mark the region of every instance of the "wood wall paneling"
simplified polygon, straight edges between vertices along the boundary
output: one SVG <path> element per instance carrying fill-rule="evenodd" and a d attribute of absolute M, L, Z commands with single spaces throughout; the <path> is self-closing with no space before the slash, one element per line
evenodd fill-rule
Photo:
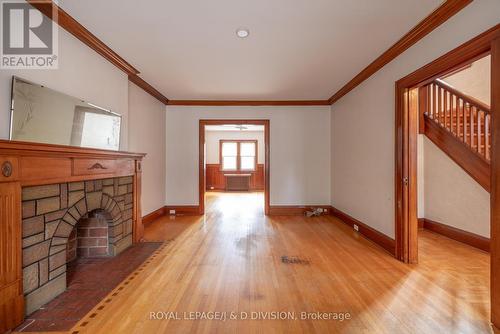
<path fill-rule="evenodd" d="M 206 164 L 206 191 L 215 190 L 221 191 L 225 189 L 225 180 L 224 173 L 221 169 L 220 164 Z M 255 172 L 249 172 L 253 175 L 250 178 L 250 191 L 259 191 L 264 190 L 265 186 L 264 168 L 264 164 L 258 164 Z M 227 173 L 233 173 L 232 171 Z"/>
<path fill-rule="evenodd" d="M 24 300 L 22 284 L 23 280 L 21 268 L 22 267 L 21 246 L 21 185 L 17 182 L 0 182 L 0 285 L 0 334 L 8 330 L 13 328 L 22 322 L 24 315 Z"/>

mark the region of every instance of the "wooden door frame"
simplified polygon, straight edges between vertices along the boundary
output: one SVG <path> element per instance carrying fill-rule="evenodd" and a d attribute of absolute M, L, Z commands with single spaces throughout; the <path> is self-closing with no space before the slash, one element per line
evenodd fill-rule
<path fill-rule="evenodd" d="M 201 119 L 199 122 L 199 214 L 205 214 L 206 171 L 205 170 L 205 152 L 204 148 L 205 142 L 205 127 L 208 125 L 222 125 L 227 124 L 250 125 L 264 125 L 264 150 L 265 154 L 264 171 L 264 183 L 265 215 L 269 215 L 270 201 L 270 121 L 267 119 Z"/>
<path fill-rule="evenodd" d="M 428 83 L 443 75 L 459 68 L 490 53 L 492 58 L 491 73 L 492 96 L 491 107 L 492 114 L 491 175 L 491 247 L 490 251 L 491 263 L 491 322 L 500 329 L 500 151 L 500 118 L 495 116 L 500 114 L 500 72 L 500 23 L 490 29 L 401 79 L 396 82 L 395 127 L 395 230 L 396 258 L 406 263 L 417 263 L 417 251 L 418 247 L 416 235 L 418 230 L 417 213 L 417 122 L 418 113 L 410 112 L 412 102 L 410 90 Z"/>

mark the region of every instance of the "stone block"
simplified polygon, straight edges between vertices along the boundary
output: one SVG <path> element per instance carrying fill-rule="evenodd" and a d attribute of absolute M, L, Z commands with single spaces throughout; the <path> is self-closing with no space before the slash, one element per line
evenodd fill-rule
<path fill-rule="evenodd" d="M 80 215 L 84 215 L 88 212 L 86 204 L 85 199 L 82 199 L 76 203 L 75 206 L 77 209 Z"/>
<path fill-rule="evenodd" d="M 128 176 L 126 177 L 120 177 L 119 180 L 119 185 L 122 185 L 129 184 L 133 183 L 133 178 L 132 176 Z"/>
<path fill-rule="evenodd" d="M 100 192 L 91 192 L 93 193 L 88 193 L 86 194 L 87 200 L 87 204 L 88 208 L 87 209 L 89 212 L 94 210 L 96 209 L 100 209 L 101 207 L 101 203 L 102 193 Z"/>
<path fill-rule="evenodd" d="M 128 193 L 132 193 L 133 191 L 133 184 L 128 184 L 127 187 L 127 191 Z"/>
<path fill-rule="evenodd" d="M 25 238 L 23 238 L 22 243 L 22 248 L 25 248 L 43 241 L 45 240 L 45 236 L 44 232 L 41 232 L 41 233 L 33 235 L 29 237 Z"/>
<path fill-rule="evenodd" d="M 52 238 L 58 225 L 60 221 L 58 220 L 50 222 L 49 222 L 45 224 L 45 238 L 46 240 Z"/>
<path fill-rule="evenodd" d="M 39 268 L 39 284 L 41 285 L 45 284 L 48 280 L 48 259 L 46 258 L 38 262 Z"/>
<path fill-rule="evenodd" d="M 129 210 L 124 210 L 122 213 L 122 218 L 123 220 L 127 220 L 132 218 L 132 209 L 127 209 Z"/>
<path fill-rule="evenodd" d="M 36 203 L 37 208 L 36 213 L 38 215 L 44 214 L 50 212 L 56 211 L 60 209 L 60 198 L 58 197 L 49 197 L 51 198 L 46 198 L 37 200 L 37 205 Z"/>
<path fill-rule="evenodd" d="M 63 208 L 67 208 L 68 206 L 68 188 L 67 184 L 63 183 L 65 184 L 60 184 L 60 207 Z"/>
<path fill-rule="evenodd" d="M 103 184 L 102 180 L 95 180 L 94 183 L 94 190 L 97 191 L 102 191 Z"/>
<path fill-rule="evenodd" d="M 40 308 L 42 306 L 47 303 L 66 290 L 66 275 L 64 274 L 55 279 L 48 282 L 44 285 L 34 291 L 30 293 L 25 296 L 25 314 L 29 315 Z"/>
<path fill-rule="evenodd" d="M 31 201 L 26 201 L 22 202 L 22 217 L 25 218 L 33 217 L 35 214 L 35 201 L 33 200 Z"/>
<path fill-rule="evenodd" d="M 126 235 L 132 233 L 132 220 L 130 219 L 123 223 L 123 233 Z"/>
<path fill-rule="evenodd" d="M 60 221 L 60 222 L 55 233 L 54 232 L 54 236 L 58 237 L 62 237 L 67 238 L 70 234 L 74 227 L 73 225 L 69 224 L 64 221 Z"/>
<path fill-rule="evenodd" d="M 124 198 L 124 200 L 125 204 L 129 204 L 133 203 L 133 194 L 131 193 L 127 194 L 126 194 Z"/>
<path fill-rule="evenodd" d="M 119 185 L 118 190 L 117 196 L 118 195 L 123 195 L 129 192 L 128 191 L 127 185 Z"/>
<path fill-rule="evenodd" d="M 80 190 L 84 190 L 84 182 L 71 182 L 73 183 L 69 183 L 68 186 L 70 192 Z"/>
<path fill-rule="evenodd" d="M 33 264 L 28 266 L 28 267 L 23 268 L 23 291 L 25 294 L 30 292 L 39 287 L 39 268 L 38 263 L 33 263 Z"/>
<path fill-rule="evenodd" d="M 115 185 L 114 184 L 114 179 L 112 178 L 108 178 L 110 179 L 103 179 L 102 182 L 103 186 Z"/>
<path fill-rule="evenodd" d="M 66 250 L 67 246 L 66 248 L 67 245 L 63 244 L 61 245 L 54 245 L 51 247 L 50 248 L 49 255 L 53 255 L 60 252 L 64 250 Z"/>
<path fill-rule="evenodd" d="M 63 209 L 61 210 L 49 213 L 44 215 L 46 223 L 47 222 L 48 222 L 61 219 L 65 214 L 66 213 L 66 209 Z"/>
<path fill-rule="evenodd" d="M 67 269 L 66 265 L 62 265 L 64 266 L 58 267 L 58 268 L 54 270 L 49 273 L 49 280 L 53 280 L 55 278 L 59 276 L 67 271 Z"/>
<path fill-rule="evenodd" d="M 42 259 L 47 257 L 49 252 L 50 242 L 50 240 L 46 240 L 46 241 L 36 244 L 27 248 L 23 249 L 22 256 L 23 254 L 23 267 L 25 267 Z"/>
<path fill-rule="evenodd" d="M 68 206 L 71 207 L 81 199 L 84 197 L 84 191 L 82 190 L 83 191 L 78 191 L 70 192 L 68 195 Z"/>
<path fill-rule="evenodd" d="M 64 244 L 65 246 L 67 243 L 67 237 L 53 237 L 52 240 L 52 246 L 60 245 Z"/>
<path fill-rule="evenodd" d="M 22 233 L 23 237 L 26 237 L 43 232 L 44 228 L 44 221 L 43 216 L 36 216 L 31 218 L 25 219 L 22 222 Z"/>
<path fill-rule="evenodd" d="M 94 192 L 95 190 L 94 181 L 85 181 L 85 191 L 88 192 Z"/>
<path fill-rule="evenodd" d="M 115 243 L 111 248 L 112 256 L 115 256 L 119 254 L 124 250 L 131 246 L 132 244 L 132 235 L 128 235 Z"/>
<path fill-rule="evenodd" d="M 56 269 L 60 267 L 66 263 L 66 254 L 65 250 L 50 256 L 49 259 L 49 272 L 51 272 Z M 50 276 L 49 274 L 49 278 L 50 280 Z"/>
<path fill-rule="evenodd" d="M 75 226 L 77 223 L 77 221 L 71 214 L 67 213 L 63 218 L 63 220 L 73 226 Z"/>
<path fill-rule="evenodd" d="M 22 190 L 22 197 L 23 201 L 38 199 L 50 197 L 59 196 L 60 192 L 59 184 L 51 184 L 53 185 L 48 185 L 29 187 L 24 187 Z"/>

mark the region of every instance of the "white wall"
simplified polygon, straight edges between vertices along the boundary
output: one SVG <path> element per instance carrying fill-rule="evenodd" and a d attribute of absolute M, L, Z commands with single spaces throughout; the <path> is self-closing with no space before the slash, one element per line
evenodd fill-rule
<path fill-rule="evenodd" d="M 477 99 L 490 106 L 491 98 L 491 57 L 489 55 L 478 60 L 471 64 L 471 67 L 465 69 L 457 73 L 443 79 L 447 83 L 464 93 Z"/>
<path fill-rule="evenodd" d="M 490 235 L 490 194 L 483 188 L 459 166 L 452 160 L 448 156 L 426 137 L 423 136 L 424 174 L 424 184 L 425 218 L 464 230 L 487 237 Z"/>
<path fill-rule="evenodd" d="M 164 206 L 165 204 L 165 194 L 166 190 L 165 181 L 166 147 L 165 126 L 165 121 L 166 117 L 164 104 L 159 101 L 131 82 L 129 84 L 129 118 L 130 122 L 129 133 L 129 150 L 136 152 L 148 153 L 142 162 L 142 212 L 143 216 Z"/>
<path fill-rule="evenodd" d="M 193 107 L 167 106 L 166 130 L 167 134 L 167 163 L 166 167 L 168 191 L 167 192 L 167 205 L 198 205 L 198 128 L 200 119 L 270 119 L 270 205 L 321 205 L 330 203 L 330 153 L 330 110 L 329 106 L 299 107 Z"/>
<path fill-rule="evenodd" d="M 7 139 L 9 135 L 10 105 L 11 97 L 11 77 L 15 75 L 30 81 L 44 85 L 48 87 L 106 108 L 122 115 L 121 149 L 127 149 L 128 107 L 128 80 L 127 75 L 94 51 L 68 33 L 63 29 L 59 29 L 59 68 L 55 70 L 0 70 L 0 139 Z"/>
<path fill-rule="evenodd" d="M 495 25 L 500 22 L 500 0 L 476 0 L 464 9 L 364 82 L 332 106 L 332 205 L 390 237 L 394 237 L 395 220 L 394 185 L 394 158 L 395 136 L 394 122 L 395 82 L 399 79 Z"/>
<path fill-rule="evenodd" d="M 259 164 L 265 164 L 265 156 L 264 131 L 206 131 L 205 137 L 206 147 L 206 164 L 219 164 L 219 158 L 220 140 L 230 139 L 241 140 L 257 140 L 257 153 L 258 157 L 257 162 Z"/>

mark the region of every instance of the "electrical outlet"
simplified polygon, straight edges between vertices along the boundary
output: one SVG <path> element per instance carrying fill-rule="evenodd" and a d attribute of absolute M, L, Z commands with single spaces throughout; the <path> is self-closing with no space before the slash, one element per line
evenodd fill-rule
<path fill-rule="evenodd" d="M 359 226 L 356 224 L 353 225 L 354 230 L 359 232 Z"/>
<path fill-rule="evenodd" d="M 169 214 L 171 215 L 175 215 L 176 214 L 176 210 L 175 209 L 173 210 L 169 210 Z"/>

